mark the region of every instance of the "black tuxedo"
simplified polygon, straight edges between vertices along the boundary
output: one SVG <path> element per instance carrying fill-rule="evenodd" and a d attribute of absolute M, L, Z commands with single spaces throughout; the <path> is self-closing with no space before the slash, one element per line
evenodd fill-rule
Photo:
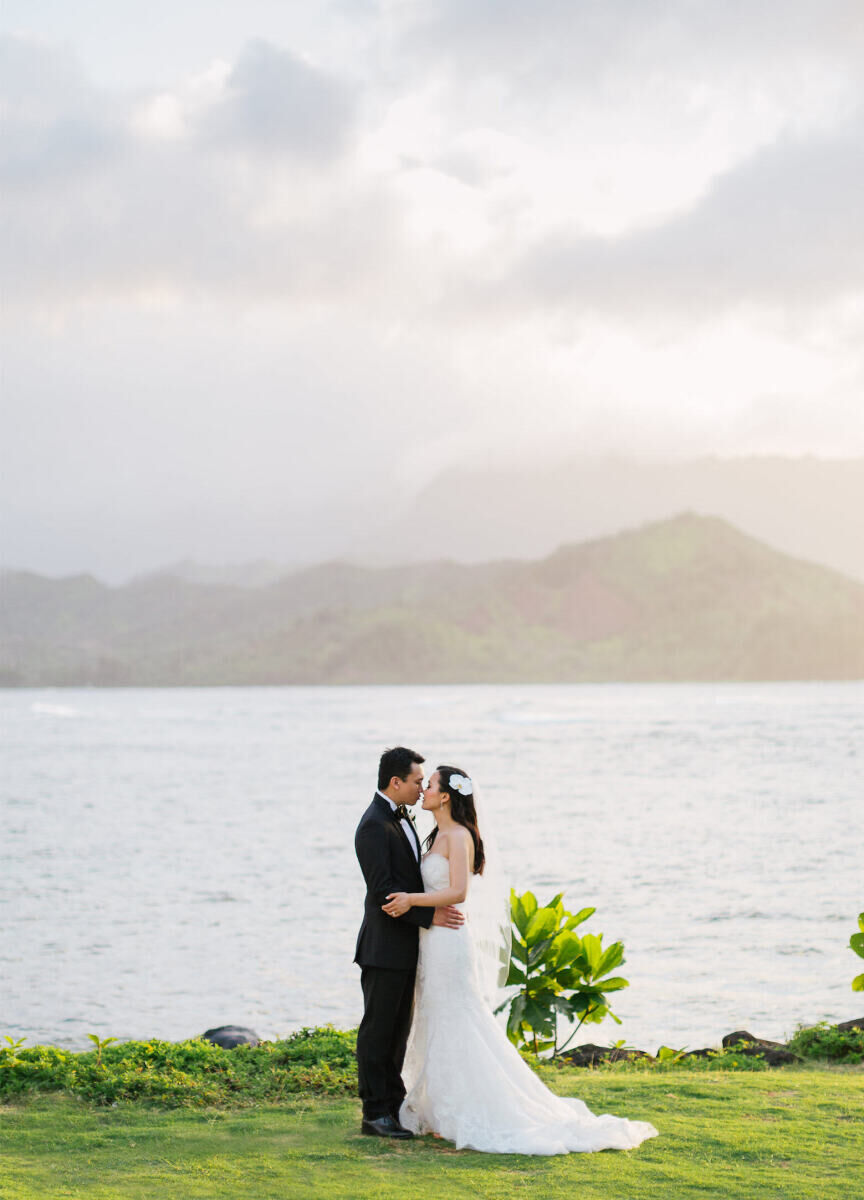
<path fill-rule="evenodd" d="M 360 821 L 355 834 L 355 849 L 367 886 L 364 917 L 357 939 L 355 961 L 360 965 L 364 1002 L 364 1015 L 358 1031 L 357 1050 L 359 1091 L 366 1119 L 376 1119 L 387 1114 L 396 1115 L 406 1092 L 400 1074 L 410 1027 L 418 949 L 419 927 L 430 927 L 434 914 L 433 908 L 412 908 L 395 920 L 381 910 L 391 892 L 420 892 L 424 891 L 418 858 L 419 840 L 414 849 L 386 799 L 376 794 Z"/>

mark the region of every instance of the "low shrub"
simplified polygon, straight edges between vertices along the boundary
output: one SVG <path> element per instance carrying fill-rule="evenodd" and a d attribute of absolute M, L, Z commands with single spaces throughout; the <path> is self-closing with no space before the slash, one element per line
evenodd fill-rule
<path fill-rule="evenodd" d="M 761 1055 L 745 1055 L 731 1047 L 715 1051 L 703 1056 L 687 1056 L 679 1062 L 671 1064 L 660 1064 L 661 1068 L 680 1067 L 696 1071 L 713 1071 L 717 1070 L 757 1072 L 769 1069 L 769 1065 Z"/>
<path fill-rule="evenodd" d="M 238 1106 L 277 1101 L 287 1095 L 303 1093 L 333 1095 L 356 1094 L 355 1031 L 346 1032 L 327 1027 L 301 1030 L 284 1040 L 226 1050 L 200 1039 L 174 1043 L 154 1039 L 113 1044 L 103 1041 L 94 1051 L 75 1052 L 44 1045 L 27 1048 L 8 1039 L 0 1051 L 0 1101 L 18 1100 L 39 1093 L 62 1092 L 102 1105 L 134 1100 L 170 1107 Z"/>
<path fill-rule="evenodd" d="M 850 1030 L 842 1031 L 825 1021 L 815 1026 L 799 1028 L 788 1044 L 788 1048 L 802 1058 L 844 1062 L 848 1064 L 864 1063 L 864 1030 Z"/>

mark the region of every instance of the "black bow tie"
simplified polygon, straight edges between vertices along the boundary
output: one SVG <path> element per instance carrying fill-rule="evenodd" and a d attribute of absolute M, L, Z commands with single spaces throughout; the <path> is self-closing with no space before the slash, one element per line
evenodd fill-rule
<path fill-rule="evenodd" d="M 405 804 L 397 806 L 393 814 L 394 819 L 399 820 L 406 820 L 411 821 L 412 817 L 410 811 Z"/>

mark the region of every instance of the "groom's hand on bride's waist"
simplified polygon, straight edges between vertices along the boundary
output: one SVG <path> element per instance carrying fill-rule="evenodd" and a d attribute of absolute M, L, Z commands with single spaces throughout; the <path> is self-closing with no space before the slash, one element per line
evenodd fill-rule
<path fill-rule="evenodd" d="M 453 906 L 447 906 L 436 908 L 433 917 L 433 925 L 439 926 L 452 929 L 458 929 L 463 925 L 465 918 L 463 913 L 457 908 Z"/>

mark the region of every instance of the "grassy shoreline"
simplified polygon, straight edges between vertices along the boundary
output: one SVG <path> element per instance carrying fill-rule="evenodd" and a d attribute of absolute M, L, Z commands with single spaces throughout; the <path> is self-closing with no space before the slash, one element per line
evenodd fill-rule
<path fill-rule="evenodd" d="M 864 1046 L 864 1033 L 818 1027 L 800 1032 L 795 1046 L 818 1060 L 773 1067 L 732 1047 L 710 1058 L 686 1059 L 674 1052 L 662 1059 L 625 1061 L 588 1067 L 531 1062 L 551 1090 L 583 1098 L 592 1110 L 651 1121 L 661 1134 L 634 1151 L 541 1158 L 479 1154 L 430 1137 L 399 1144 L 361 1136 L 354 1053 L 356 1032 L 329 1028 L 302 1030 L 287 1040 L 225 1051 L 205 1041 L 101 1043 L 87 1053 L 8 1042 L 0 1048 L 0 1200 L 235 1200 L 431 1200 L 469 1198 L 552 1200 L 578 1195 L 579 1200 L 842 1200 L 864 1192 Z"/>
<path fill-rule="evenodd" d="M 661 1134 L 634 1151 L 540 1158 L 478 1154 L 428 1137 L 399 1145 L 359 1135 L 359 1102 L 346 1096 L 301 1095 L 244 1108 L 165 1109 L 130 1101 L 100 1107 L 65 1095 L 39 1096 L 0 1106 L 0 1197 L 4 1200 L 152 1200 L 311 1200 L 432 1200 L 437 1197 L 548 1200 L 578 1195 L 581 1200 L 782 1200 L 845 1200 L 864 1191 L 864 1067 L 796 1066 L 752 1072 L 565 1068 L 540 1067 L 542 1079 L 559 1094 L 581 1096 L 593 1110 L 653 1121 Z"/>

